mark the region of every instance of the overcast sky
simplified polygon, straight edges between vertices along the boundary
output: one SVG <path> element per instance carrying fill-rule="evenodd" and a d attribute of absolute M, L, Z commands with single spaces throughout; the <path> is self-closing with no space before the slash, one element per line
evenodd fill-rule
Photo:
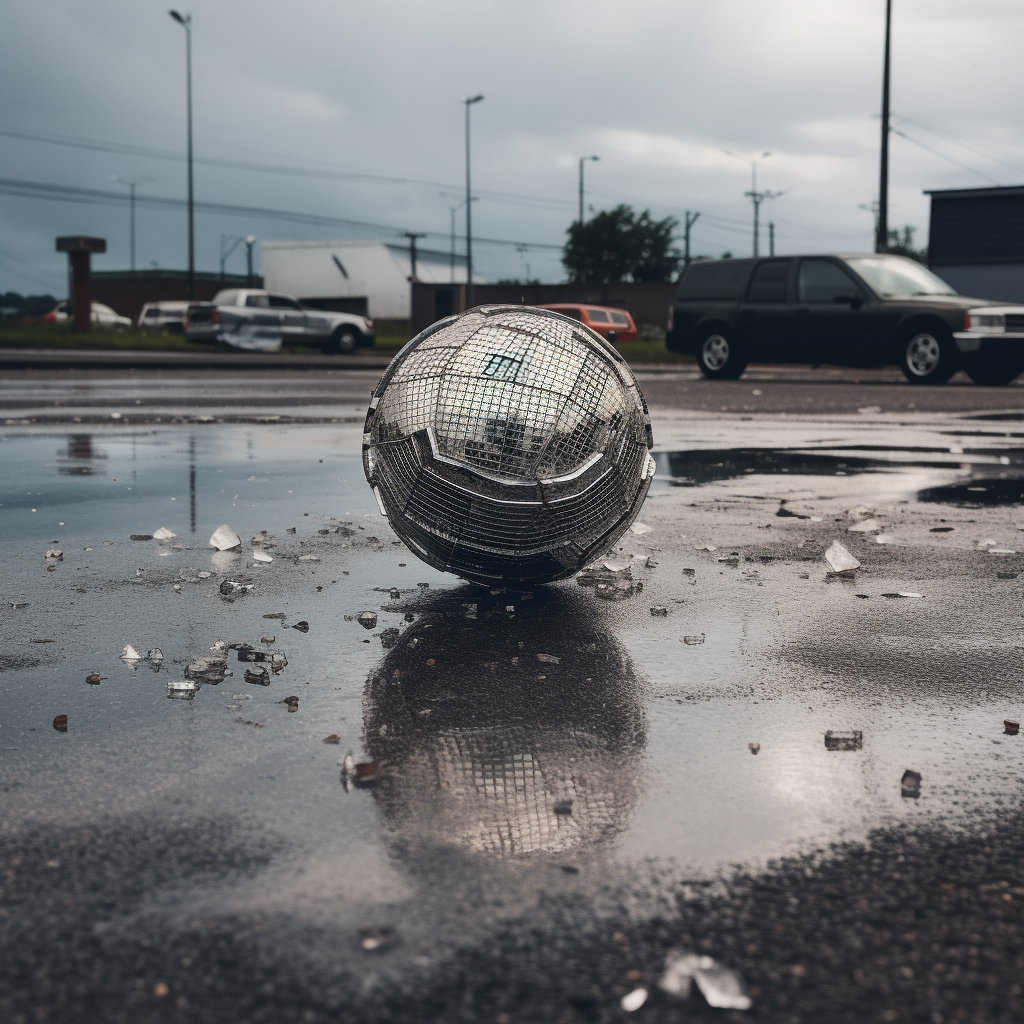
<path fill-rule="evenodd" d="M 765 207 L 763 220 L 775 220 L 777 252 L 868 250 L 872 243 L 872 213 L 860 207 L 875 200 L 885 0 L 617 0 L 476 0 L 336 2 L 325 0 L 192 0 L 194 55 L 195 158 L 323 172 L 361 172 L 391 180 L 314 177 L 196 163 L 196 200 L 360 221 L 378 227 L 302 224 L 260 215 L 200 211 L 197 215 L 197 268 L 217 270 L 222 235 L 252 233 L 263 239 L 377 237 L 400 241 L 403 230 L 435 232 L 420 245 L 448 250 L 449 209 L 464 186 L 462 96 L 484 93 L 473 113 L 474 234 L 491 239 L 559 246 L 576 211 L 577 158 L 598 154 L 587 166 L 587 203 L 599 211 L 624 202 L 662 216 L 701 211 L 693 232 L 694 253 L 748 255 L 751 250 L 750 168 L 735 155 L 773 154 L 760 163 L 759 187 L 785 193 Z M 149 178 L 138 194 L 183 199 L 185 195 L 185 32 L 168 17 L 166 0 L 14 0 L 0 14 L 0 129 L 109 147 L 111 153 L 0 134 L 0 291 L 64 293 L 65 258 L 53 252 L 56 235 L 85 233 L 108 238 L 108 253 L 94 260 L 96 270 L 128 267 L 128 208 L 11 195 L 11 180 L 126 194 L 110 177 Z M 894 0 L 892 107 L 902 136 L 893 137 L 890 224 L 913 224 L 925 242 L 929 205 L 921 190 L 1023 183 L 1024 5 L 1020 0 Z M 186 267 L 185 212 L 140 207 L 137 214 L 137 266 Z M 475 248 L 478 270 L 490 278 L 533 275 L 552 282 L 563 277 L 557 250 L 487 244 Z M 180 155 L 176 160 L 120 151 L 135 147 Z M 231 257 L 228 270 L 244 270 L 244 246 Z"/>

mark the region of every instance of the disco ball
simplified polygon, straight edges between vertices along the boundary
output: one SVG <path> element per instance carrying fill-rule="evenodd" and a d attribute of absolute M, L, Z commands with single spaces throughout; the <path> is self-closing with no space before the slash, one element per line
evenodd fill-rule
<path fill-rule="evenodd" d="M 393 529 L 416 555 L 435 568 L 484 584 L 527 586 L 569 577 L 610 547 L 636 518 L 654 474 L 650 420 L 640 388 L 621 355 L 590 328 L 558 313 L 527 306 L 481 306 L 437 323 L 413 339 L 394 359 L 373 395 L 364 428 L 363 457 L 365 475 Z"/>

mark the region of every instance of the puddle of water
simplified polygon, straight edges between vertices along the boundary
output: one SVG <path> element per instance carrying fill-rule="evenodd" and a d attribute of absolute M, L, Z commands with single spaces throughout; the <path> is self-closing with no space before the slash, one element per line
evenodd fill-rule
<path fill-rule="evenodd" d="M 941 502 L 957 505 L 1003 505 L 1024 503 L 1024 462 L 1019 448 L 976 450 L 861 446 L 824 450 L 766 448 L 702 449 L 656 452 L 654 456 L 658 469 L 654 488 L 694 488 L 750 477 L 787 477 L 786 486 L 793 490 L 821 486 L 821 477 L 885 476 L 884 490 L 923 502 Z M 922 488 L 922 470 L 938 481 Z"/>

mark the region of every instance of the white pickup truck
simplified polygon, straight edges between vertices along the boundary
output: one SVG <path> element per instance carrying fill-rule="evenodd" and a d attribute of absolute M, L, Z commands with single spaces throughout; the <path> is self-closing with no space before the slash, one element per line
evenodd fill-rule
<path fill-rule="evenodd" d="M 277 352 L 282 346 L 303 346 L 320 348 L 326 353 L 351 353 L 359 347 L 373 345 L 373 321 L 355 314 L 320 310 L 304 307 L 296 298 L 259 289 L 227 289 L 217 293 L 211 303 L 194 303 L 189 306 L 184 331 L 187 341 L 201 343 L 224 343 L 241 349 Z"/>

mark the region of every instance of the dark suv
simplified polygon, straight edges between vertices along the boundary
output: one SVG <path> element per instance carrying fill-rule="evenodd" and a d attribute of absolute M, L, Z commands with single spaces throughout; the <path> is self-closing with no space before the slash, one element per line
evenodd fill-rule
<path fill-rule="evenodd" d="M 830 364 L 864 367 L 898 364 L 911 383 L 942 384 L 962 367 L 977 384 L 1008 384 L 1024 370 L 1024 309 L 961 296 L 918 262 L 894 255 L 872 254 L 708 261 L 692 263 L 681 278 L 665 343 L 672 352 L 692 353 L 708 378 L 736 379 L 751 361 Z"/>

